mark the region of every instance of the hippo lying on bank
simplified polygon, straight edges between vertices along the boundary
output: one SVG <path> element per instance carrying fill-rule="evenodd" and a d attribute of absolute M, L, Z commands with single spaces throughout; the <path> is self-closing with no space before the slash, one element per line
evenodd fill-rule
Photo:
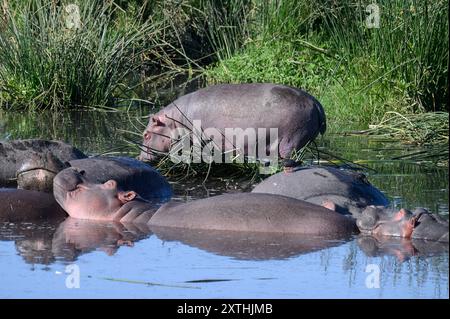
<path fill-rule="evenodd" d="M 215 143 L 225 151 L 239 149 L 239 154 L 248 155 L 249 150 L 254 150 L 258 144 L 257 140 L 253 141 L 249 139 L 245 145 L 237 144 L 226 138 L 225 128 L 254 129 L 256 134 L 258 129 L 265 129 L 264 136 L 258 136 L 257 139 L 265 138 L 265 151 L 271 153 L 274 141 L 269 141 L 271 127 L 278 129 L 278 155 L 283 158 L 287 158 L 293 150 L 298 150 L 316 137 L 319 133 L 324 134 L 326 127 L 325 113 L 320 103 L 313 97 L 302 90 L 282 85 L 263 83 L 253 83 L 251 84 L 225 84 L 211 86 L 186 95 L 179 98 L 155 114 L 151 116 L 147 127 L 144 132 L 143 150 L 140 156 L 140 160 L 152 160 L 162 153 L 168 153 L 175 142 L 172 133 L 179 128 L 192 130 L 194 120 L 201 120 L 201 130 L 205 130 L 205 135 L 210 136 L 206 131 L 209 127 L 220 131 L 220 143 Z M 240 135 L 236 136 L 236 140 L 243 139 L 245 134 L 243 131 Z M 192 132 L 197 135 L 204 134 L 199 132 Z"/>
<path fill-rule="evenodd" d="M 316 204 L 325 206 L 342 214 L 351 214 L 356 219 L 366 207 L 370 205 L 381 206 L 387 206 L 389 202 L 382 192 L 369 183 L 364 174 L 346 170 L 342 170 L 334 167 L 299 167 L 291 172 L 280 172 L 269 177 L 257 185 L 252 191 L 255 193 L 267 193 L 287 196 L 307 201 Z"/>
<path fill-rule="evenodd" d="M 59 141 L 52 141 L 36 139 L 31 139 L 27 140 L 19 140 L 4 142 L 0 142 L 0 186 L 9 187 L 18 187 L 22 189 L 51 192 L 52 185 L 54 176 L 62 169 L 66 167 L 66 162 L 76 159 L 86 158 L 87 156 L 77 149 L 70 145 Z"/>

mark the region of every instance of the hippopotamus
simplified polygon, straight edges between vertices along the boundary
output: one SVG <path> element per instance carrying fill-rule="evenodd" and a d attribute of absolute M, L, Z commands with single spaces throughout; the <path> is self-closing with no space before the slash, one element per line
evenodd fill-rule
<path fill-rule="evenodd" d="M 322 205 L 334 210 L 339 213 L 357 218 L 366 207 L 370 205 L 381 206 L 383 207 L 389 205 L 389 201 L 384 194 L 371 184 L 363 173 L 331 167 L 297 167 L 293 170 L 289 172 L 281 172 L 273 175 L 267 178 L 257 185 L 252 191 L 254 193 L 267 193 L 287 196 L 307 201 L 315 204 Z"/>
<path fill-rule="evenodd" d="M 136 159 L 124 157 L 112 157 L 100 156 L 83 159 L 69 161 L 70 168 L 83 172 L 84 179 L 91 183 L 104 183 L 111 179 L 118 183 L 118 187 L 126 190 L 130 189 L 136 192 L 143 198 L 149 200 L 155 199 L 159 201 L 169 200 L 172 195 L 172 188 L 165 178 L 155 169 L 149 165 L 141 162 Z M 66 175 L 62 172 L 58 180 L 62 179 L 65 176 L 70 176 L 71 174 Z"/>
<path fill-rule="evenodd" d="M 171 202 L 161 206 L 149 221 L 150 226 L 157 226 L 209 230 L 276 233 L 285 234 L 289 233 L 324 236 L 334 236 L 350 234 L 357 230 L 352 220 L 321 206 L 281 195 L 249 193 L 237 193 L 220 195 L 193 201 L 182 204 Z"/>
<path fill-rule="evenodd" d="M 150 202 L 143 199 L 135 191 L 121 189 L 113 179 L 101 184 L 90 183 L 76 169 L 64 170 L 64 177 L 56 176 L 54 186 L 55 198 L 71 217 L 83 219 L 140 223 L 148 223 L 151 229 L 155 227 L 167 227 L 183 229 L 270 233 L 281 234 L 300 234 L 318 236 L 343 236 L 360 232 L 364 234 L 380 236 L 392 236 L 441 241 L 448 241 L 448 223 L 437 216 L 431 214 L 422 208 L 415 215 L 402 208 L 396 214 L 389 214 L 379 206 L 368 206 L 357 219 L 345 216 L 325 207 L 290 197 L 280 195 L 260 193 L 247 193 L 227 194 L 181 203 L 173 201 L 163 204 Z"/>
<path fill-rule="evenodd" d="M 389 236 L 414 239 L 449 242 L 449 226 L 448 221 L 436 214 L 432 214 L 427 210 L 423 208 L 419 208 L 412 212 L 404 208 L 400 209 L 397 213 L 391 214 L 388 209 L 372 206 L 368 206 L 356 221 L 358 228 L 362 234 L 366 234 L 374 236 Z"/>
<path fill-rule="evenodd" d="M 156 113 L 150 116 L 149 122 L 143 134 L 143 148 L 139 159 L 152 161 L 162 154 L 167 154 L 178 141 L 174 137 L 179 136 L 173 133 L 177 128 L 192 130 L 194 135 L 203 135 L 203 132 L 195 132 L 194 127 L 194 121 L 201 120 L 201 131 L 205 132 L 212 127 L 220 133 L 222 152 L 233 150 L 247 156 L 250 150 L 254 150 L 263 136 L 257 136 L 255 142 L 248 139 L 245 145 L 238 145 L 226 138 L 226 128 L 242 130 L 235 135 L 236 140 L 244 139 L 245 129 L 264 129 L 265 152 L 271 152 L 275 143 L 280 157 L 285 158 L 289 157 L 292 151 L 300 149 L 316 137 L 319 133 L 323 134 L 326 130 L 326 119 L 322 105 L 311 95 L 300 89 L 283 85 L 264 83 L 250 83 L 246 84 L 223 84 L 210 86 L 180 97 Z M 278 130 L 278 141 L 269 141 L 270 128 Z"/>
<path fill-rule="evenodd" d="M 243 193 L 221 195 L 182 204 L 173 201 L 165 204 L 149 202 L 141 198 L 137 192 L 121 188 L 115 180 L 109 180 L 104 183 L 91 183 L 78 171 L 72 168 L 64 170 L 54 178 L 54 193 L 57 201 L 71 217 L 95 220 L 107 220 L 123 222 L 147 223 L 151 226 L 162 226 L 199 229 L 224 230 L 256 232 L 289 233 L 300 233 L 320 235 L 327 235 L 348 234 L 356 229 L 353 221 L 335 212 L 320 206 L 280 195 Z"/>
<path fill-rule="evenodd" d="M 0 222 L 15 222 L 32 221 L 63 218 L 67 217 L 67 213 L 61 208 L 55 200 L 52 194 L 36 191 L 16 189 L 10 189 L 0 188 Z"/>
<path fill-rule="evenodd" d="M 157 207 L 157 203 L 152 203 L 145 200 L 136 192 L 132 190 L 127 190 L 123 188 L 124 182 L 121 186 L 116 180 L 110 179 L 102 183 L 96 183 L 87 178 L 85 172 L 76 168 L 71 167 L 64 170 L 57 174 L 54 180 L 54 196 L 56 200 L 60 205 L 70 216 L 75 218 L 96 220 L 103 221 L 107 220 L 112 221 L 146 223 L 151 216 L 151 209 Z"/>
<path fill-rule="evenodd" d="M 12 187 L 17 185 L 19 189 L 24 189 L 51 192 L 54 177 L 59 171 L 67 166 L 66 163 L 72 160 L 86 158 L 87 156 L 73 146 L 60 141 L 52 141 L 37 139 L 30 139 L 26 140 L 20 140 L 0 142 L 0 186 Z"/>

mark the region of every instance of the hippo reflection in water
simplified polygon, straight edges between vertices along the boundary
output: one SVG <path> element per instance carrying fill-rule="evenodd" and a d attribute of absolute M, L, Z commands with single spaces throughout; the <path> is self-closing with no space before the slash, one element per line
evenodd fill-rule
<path fill-rule="evenodd" d="M 87 219 L 147 223 L 152 226 L 192 229 L 255 232 L 264 232 L 284 234 L 292 233 L 328 236 L 341 236 L 359 232 L 381 236 L 392 236 L 408 238 L 420 238 L 448 242 L 448 223 L 422 209 L 419 214 L 413 214 L 403 209 L 392 215 L 388 215 L 385 210 L 368 206 L 356 221 L 321 206 L 281 195 L 248 193 L 221 195 L 184 203 L 169 202 L 158 208 L 154 204 L 143 200 L 136 192 L 120 189 L 114 181 L 108 181 L 102 184 L 87 183 L 81 174 L 75 170 L 67 170 L 69 178 L 58 175 L 53 182 L 56 199 L 71 217 Z M 63 185 L 67 181 L 71 182 L 67 185 Z"/>
<path fill-rule="evenodd" d="M 22 223 L 9 224 L 0 231 L 0 241 L 14 241 L 18 254 L 24 258 L 25 262 L 32 264 L 51 264 L 57 260 L 74 261 L 81 255 L 94 251 L 102 251 L 108 255 L 114 255 L 122 246 L 133 247 L 135 242 L 150 237 L 153 233 L 162 241 L 176 241 L 215 254 L 245 260 L 261 260 L 290 258 L 303 254 L 337 246 L 344 244 L 351 237 L 347 236 L 329 238 L 321 236 L 294 234 L 258 233 L 203 230 L 151 226 L 143 223 L 123 223 L 107 221 L 97 221 L 78 219 L 70 217 L 61 222 L 54 220 L 38 224 Z M 422 240 L 388 237 L 374 237 L 366 235 L 360 235 L 357 239 L 357 244 L 367 256 L 394 256 L 401 262 L 405 261 L 412 256 L 430 256 L 448 252 L 448 243 Z"/>
<path fill-rule="evenodd" d="M 77 219 L 69 217 L 62 221 L 54 219 L 42 222 L 38 224 L 24 223 L 12 223 L 3 226 L 0 235 L 0 241 L 14 241 L 16 250 L 26 263 L 35 264 L 53 264 L 57 259 L 67 261 L 75 261 L 80 255 L 99 250 L 104 252 L 109 256 L 113 255 L 122 247 L 133 247 L 134 243 L 153 235 L 146 224 L 125 224 L 114 222 L 103 222 L 88 220 Z"/>

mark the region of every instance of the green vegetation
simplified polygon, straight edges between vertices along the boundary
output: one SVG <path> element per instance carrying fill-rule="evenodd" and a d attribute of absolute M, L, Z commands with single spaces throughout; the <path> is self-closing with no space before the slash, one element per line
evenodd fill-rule
<path fill-rule="evenodd" d="M 375 125 L 370 125 L 366 133 L 370 135 L 385 136 L 385 137 L 399 139 L 411 144 L 423 145 L 442 144 L 448 144 L 449 138 L 447 129 L 449 125 L 449 117 L 448 113 L 442 112 L 403 115 L 396 112 L 387 112 L 381 121 Z"/>
<path fill-rule="evenodd" d="M 330 120 L 368 122 L 380 120 L 387 110 L 404 113 L 445 110 L 448 99 L 448 1 L 437 1 L 431 2 L 400 0 L 376 1 L 380 9 L 380 28 L 367 28 L 366 21 L 368 14 L 364 11 L 369 3 L 348 0 L 339 2 L 306 0 L 300 1 L 281 0 L 277 1 L 258 1 L 248 13 L 253 13 L 253 24 L 247 20 L 248 32 L 249 36 L 241 47 L 209 68 L 206 73 L 210 83 L 255 81 L 276 82 L 304 88 L 317 96 L 324 106 Z"/>
<path fill-rule="evenodd" d="M 209 83 L 262 81 L 282 83 L 304 88 L 319 98 L 331 119 L 369 122 L 379 120 L 386 111 L 397 111 L 401 113 L 444 110 L 448 97 L 448 1 L 378 0 L 380 17 L 379 28 L 370 28 L 366 25 L 370 13 L 366 7 L 371 3 L 352 0 L 335 2 L 327 0 L 258 0 L 239 0 L 131 1 L 52 1 L 32 0 L 25 2 L 14 0 L 3 0 L 0 30 L 0 104 L 11 107 L 42 107 L 67 108 L 75 105 L 112 106 L 115 98 L 147 98 L 134 89 L 143 82 L 154 82 L 183 73 L 204 72 Z"/>
<path fill-rule="evenodd" d="M 175 40 L 175 35 L 167 31 L 170 27 L 163 18 L 153 22 L 152 17 L 144 17 L 148 13 L 144 7 L 129 3 L 126 11 L 113 1 L 54 1 L 32 0 L 23 3 L 18 1 L 3 1 L 2 14 L 0 21 L 0 105 L 9 108 L 51 108 L 55 109 L 76 107 L 80 105 L 101 107 L 115 105 L 115 98 L 134 97 L 134 87 L 141 72 L 148 68 L 150 74 L 157 72 L 161 76 L 175 66 L 170 55 L 174 55 L 171 43 Z"/>
<path fill-rule="evenodd" d="M 377 0 L 380 15 L 379 28 L 369 28 L 366 21 L 377 22 L 369 19 L 371 1 L 289 0 L 116 0 L 112 1 L 68 0 L 0 0 L 0 108 L 9 110 L 78 109 L 82 106 L 102 108 L 116 108 L 125 100 L 133 100 L 137 104 L 148 99 L 160 106 L 160 99 L 182 77 L 189 79 L 200 75 L 209 83 L 274 82 L 303 88 L 316 96 L 323 105 L 327 114 L 329 131 L 348 123 L 358 127 L 381 123 L 365 133 L 383 138 L 400 139 L 422 145 L 448 145 L 448 54 L 448 0 L 427 1 L 411 0 Z M 142 127 L 133 127 L 139 139 Z M 246 171 L 256 170 L 249 167 L 241 167 Z"/>

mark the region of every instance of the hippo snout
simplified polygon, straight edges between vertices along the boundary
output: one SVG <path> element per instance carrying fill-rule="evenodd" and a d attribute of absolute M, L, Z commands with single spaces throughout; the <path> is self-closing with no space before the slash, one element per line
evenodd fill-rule
<path fill-rule="evenodd" d="M 67 193 L 73 190 L 80 184 L 84 182 L 84 178 L 83 177 L 84 171 L 71 167 L 70 167 L 63 170 L 56 175 L 53 181 L 53 188 L 54 196 L 57 202 L 63 207 L 63 202 L 66 197 Z"/>

